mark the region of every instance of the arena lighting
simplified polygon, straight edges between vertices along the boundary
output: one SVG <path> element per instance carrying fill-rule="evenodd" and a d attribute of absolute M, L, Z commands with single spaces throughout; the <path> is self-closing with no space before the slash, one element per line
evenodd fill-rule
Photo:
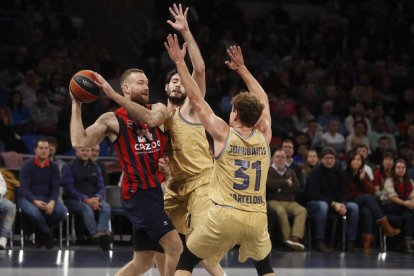
<path fill-rule="evenodd" d="M 24 251 L 23 250 L 19 250 L 18 263 L 21 264 L 23 263 L 24 257 Z"/>
<path fill-rule="evenodd" d="M 58 250 L 57 255 L 56 261 L 56 265 L 59 265 L 60 267 L 61 263 L 61 252 L 62 254 L 61 250 Z"/>
<path fill-rule="evenodd" d="M 64 276 L 68 276 L 69 275 L 68 271 L 69 273 L 69 255 L 70 251 L 69 250 L 65 250 L 64 252 L 63 265 L 63 274 Z"/>
<path fill-rule="evenodd" d="M 378 254 L 377 260 L 380 261 L 385 261 L 386 259 L 387 252 L 386 254 L 386 252 L 382 252 Z"/>

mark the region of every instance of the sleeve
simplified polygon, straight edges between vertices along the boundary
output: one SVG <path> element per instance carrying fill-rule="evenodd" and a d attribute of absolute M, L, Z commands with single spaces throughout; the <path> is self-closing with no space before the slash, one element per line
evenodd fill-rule
<path fill-rule="evenodd" d="M 381 179 L 382 181 L 381 171 L 380 169 L 376 169 L 374 173 L 373 186 L 381 187 Z"/>
<path fill-rule="evenodd" d="M 367 175 L 365 175 L 365 176 L 362 182 L 363 182 L 363 187 L 364 185 L 365 192 L 371 195 L 374 195 L 375 190 L 374 187 L 373 183 L 369 179 Z"/>
<path fill-rule="evenodd" d="M 82 201 L 88 197 L 77 190 L 76 189 L 74 185 L 74 180 L 71 166 L 72 165 L 68 164 L 63 168 L 62 176 L 62 180 L 67 192 L 68 196 Z"/>
<path fill-rule="evenodd" d="M 32 166 L 34 166 L 33 161 L 33 159 L 30 159 L 22 165 L 19 175 L 20 181 L 19 196 L 21 196 L 28 200 L 29 202 L 33 202 L 36 198 L 35 197 L 31 192 L 30 190 L 31 182 L 31 174 Z"/>
<path fill-rule="evenodd" d="M 5 195 L 7 191 L 7 187 L 6 182 L 4 178 L 1 173 L 0 171 L 0 198 L 4 197 L 4 195 Z"/>
<path fill-rule="evenodd" d="M 51 191 L 49 200 L 52 200 L 56 202 L 58 198 L 60 185 L 60 175 L 59 170 L 56 164 L 55 163 L 51 163 L 52 176 L 51 183 Z"/>
<path fill-rule="evenodd" d="M 293 184 L 292 182 L 292 190 L 296 191 L 294 192 L 301 190 L 301 188 L 302 188 L 299 180 L 297 176 L 295 171 L 292 170 L 291 172 L 292 180 Z"/>
<path fill-rule="evenodd" d="M 413 187 L 413 189 L 410 194 L 409 197 L 410 200 L 414 199 L 414 183 L 411 179 L 411 183 Z"/>
<path fill-rule="evenodd" d="M 96 163 L 95 166 L 97 170 L 98 182 L 97 184 L 98 188 L 98 193 L 94 195 L 97 196 L 102 199 L 104 198 L 104 181 L 102 172 L 100 168 Z"/>

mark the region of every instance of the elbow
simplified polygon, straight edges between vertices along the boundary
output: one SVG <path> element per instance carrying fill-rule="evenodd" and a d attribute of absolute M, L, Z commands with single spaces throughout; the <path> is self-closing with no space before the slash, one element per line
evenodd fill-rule
<path fill-rule="evenodd" d="M 203 61 L 202 63 L 195 65 L 193 69 L 196 74 L 200 74 L 200 75 L 205 73 L 205 65 Z"/>
<path fill-rule="evenodd" d="M 162 125 L 164 123 L 165 119 L 166 118 L 157 117 L 156 117 L 149 119 L 147 122 L 147 126 L 150 128 L 156 127 Z"/>
<path fill-rule="evenodd" d="M 80 141 L 72 140 L 71 142 L 72 146 L 74 149 L 79 148 L 87 147 L 88 145 L 87 146 L 84 142 Z"/>

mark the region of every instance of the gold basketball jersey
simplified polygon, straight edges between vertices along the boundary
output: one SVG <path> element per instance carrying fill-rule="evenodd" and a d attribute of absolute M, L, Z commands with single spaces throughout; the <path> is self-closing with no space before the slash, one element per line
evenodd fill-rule
<path fill-rule="evenodd" d="M 266 212 L 266 182 L 268 171 L 270 164 L 270 154 L 268 144 L 263 134 L 258 130 L 254 130 L 250 136 L 244 138 L 237 130 L 230 128 L 226 144 L 223 151 L 215 160 L 210 188 L 210 197 L 216 204 L 230 206 L 241 210 L 255 212 Z"/>
<path fill-rule="evenodd" d="M 178 182 L 188 181 L 196 177 L 207 170 L 211 170 L 213 166 L 213 159 L 209 151 L 209 146 L 204 127 L 200 124 L 191 123 L 182 118 L 179 111 L 179 107 L 170 112 L 165 124 L 165 128 L 166 132 L 169 137 L 165 154 L 169 159 L 169 165 L 172 173 L 173 181 Z"/>

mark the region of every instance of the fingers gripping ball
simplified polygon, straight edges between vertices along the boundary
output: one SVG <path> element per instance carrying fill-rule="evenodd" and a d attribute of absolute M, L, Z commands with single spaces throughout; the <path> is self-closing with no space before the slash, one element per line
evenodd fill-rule
<path fill-rule="evenodd" d="M 100 93 L 100 89 L 95 83 L 96 79 L 93 71 L 89 70 L 81 70 L 74 75 L 70 81 L 69 89 L 73 96 L 78 100 L 84 103 L 89 103 L 95 101 L 99 97 Z"/>

